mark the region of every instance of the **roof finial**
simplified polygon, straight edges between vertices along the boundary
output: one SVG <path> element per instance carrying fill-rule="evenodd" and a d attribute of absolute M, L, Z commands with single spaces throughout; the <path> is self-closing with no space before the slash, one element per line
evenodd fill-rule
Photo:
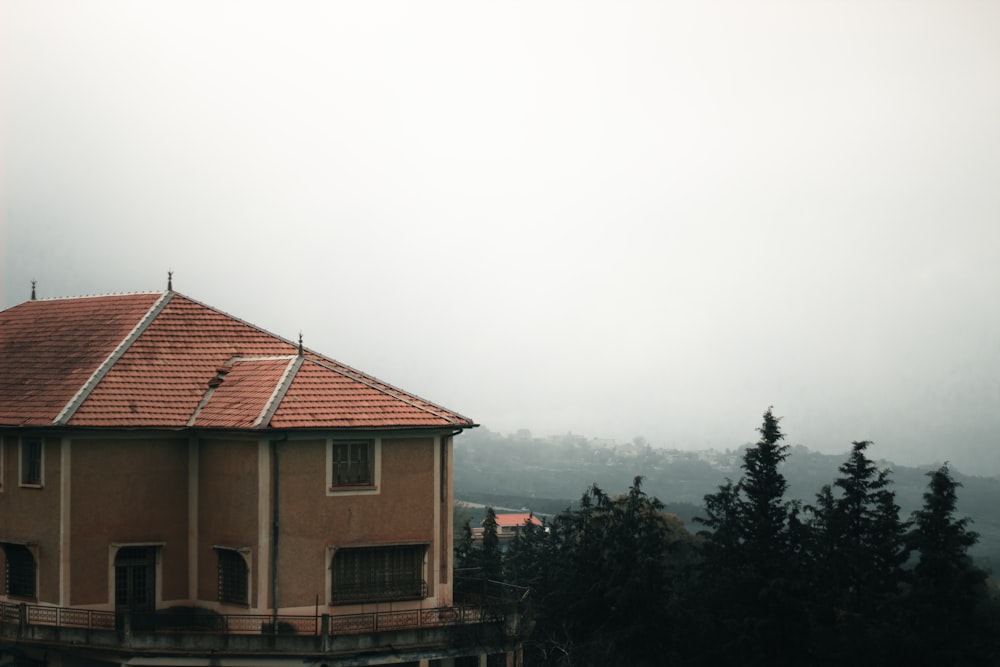
<path fill-rule="evenodd" d="M 31 300 L 36 300 L 36 280 L 32 278 L 31 283 Z"/>
<path fill-rule="evenodd" d="M 303 356 L 303 336 L 301 331 L 299 332 L 298 349 L 298 354 L 300 357 Z"/>
<path fill-rule="evenodd" d="M 173 272 L 172 270 L 168 270 L 168 280 L 167 291 L 173 291 L 172 284 L 172 276 Z"/>

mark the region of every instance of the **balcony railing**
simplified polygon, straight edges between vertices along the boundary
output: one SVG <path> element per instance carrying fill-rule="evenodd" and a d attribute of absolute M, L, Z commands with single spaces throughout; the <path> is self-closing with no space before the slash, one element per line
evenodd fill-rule
<path fill-rule="evenodd" d="M 168 633 L 187 632 L 213 634 L 238 634 L 243 635 L 266 634 L 312 636 L 329 635 L 354 635 L 394 630 L 491 623 L 503 623 L 508 614 L 496 606 L 460 606 L 340 615 L 283 615 L 275 616 L 250 614 L 219 614 L 204 608 L 188 608 L 150 612 L 118 612 L 0 602 L 0 623 L 7 627 L 44 626 L 90 630 L 108 630 Z"/>

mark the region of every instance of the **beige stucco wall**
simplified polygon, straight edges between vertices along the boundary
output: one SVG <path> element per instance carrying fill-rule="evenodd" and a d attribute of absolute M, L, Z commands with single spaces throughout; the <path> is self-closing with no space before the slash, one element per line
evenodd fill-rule
<path fill-rule="evenodd" d="M 19 437 L 6 435 L 3 439 L 3 482 L 0 494 L 0 540 L 16 542 L 29 542 L 37 560 L 38 602 L 59 603 L 59 563 L 60 555 L 59 534 L 61 462 L 61 444 L 59 438 L 43 438 L 43 486 L 39 488 L 19 486 L 20 473 L 19 464 Z M 0 550 L 0 566 L 5 566 L 2 550 Z"/>
<path fill-rule="evenodd" d="M 39 601 L 74 606 L 111 606 L 111 545 L 159 544 L 158 602 L 217 604 L 217 559 L 213 545 L 244 549 L 250 566 L 250 608 L 270 607 L 270 446 L 256 434 L 202 437 L 192 434 L 136 434 L 130 436 L 90 433 L 70 439 L 47 438 L 44 447 L 44 488 L 18 488 L 18 438 L 5 437 L 2 450 L 2 490 L 0 494 L 0 538 L 33 543 L 39 555 Z M 451 516 L 451 438 L 435 436 L 380 438 L 380 472 L 377 493 L 328 493 L 328 461 L 327 434 L 305 438 L 294 435 L 277 444 L 280 459 L 279 604 L 284 609 L 329 603 L 329 561 L 332 550 L 340 547 L 409 544 L 428 544 L 424 574 L 429 593 L 440 605 L 450 602 Z M 62 464 L 72 473 L 62 481 Z M 70 548 L 60 555 L 60 539 Z M 68 578 L 60 588 L 60 568 Z M 69 502 L 60 502 L 63 489 Z"/>
<path fill-rule="evenodd" d="M 250 606 L 256 606 L 260 592 L 254 584 L 257 580 L 257 568 L 260 560 L 257 556 L 258 529 L 258 439 L 231 439 L 209 438 L 199 441 L 198 476 L 198 599 L 215 602 L 218 597 L 218 558 L 212 546 L 219 546 L 250 550 Z"/>
<path fill-rule="evenodd" d="M 136 438 L 116 437 L 77 439 L 72 443 L 71 523 L 70 527 L 71 561 L 71 605 L 89 605 L 109 603 L 109 545 L 114 544 L 161 544 L 159 573 L 161 600 L 182 600 L 187 598 L 187 540 L 188 468 L 187 439 L 183 437 Z"/>
<path fill-rule="evenodd" d="M 435 485 L 434 437 L 398 439 L 386 438 L 381 441 L 381 481 L 377 494 L 327 495 L 327 460 L 325 439 L 302 441 L 292 440 L 280 444 L 280 463 L 279 606 L 296 607 L 328 602 L 327 578 L 329 547 L 423 543 L 428 544 L 426 575 L 430 595 L 434 595 L 439 555 L 434 527 L 434 513 L 439 491 Z"/>

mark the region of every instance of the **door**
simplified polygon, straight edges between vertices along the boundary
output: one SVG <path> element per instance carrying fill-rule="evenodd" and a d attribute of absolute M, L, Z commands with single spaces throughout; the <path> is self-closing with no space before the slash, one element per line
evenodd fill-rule
<path fill-rule="evenodd" d="M 115 559 L 115 606 L 120 618 L 122 612 L 129 612 L 132 617 L 132 629 L 151 629 L 155 626 L 153 615 L 155 608 L 156 547 L 123 547 L 118 550 Z"/>

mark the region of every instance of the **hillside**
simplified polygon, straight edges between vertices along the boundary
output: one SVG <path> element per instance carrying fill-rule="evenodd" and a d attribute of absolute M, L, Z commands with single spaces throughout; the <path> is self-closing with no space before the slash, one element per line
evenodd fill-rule
<path fill-rule="evenodd" d="M 455 440 L 455 490 L 457 499 L 501 507 L 527 508 L 539 514 L 553 514 L 573 504 L 590 485 L 595 483 L 610 494 L 624 493 L 636 475 L 644 476 L 644 490 L 661 500 L 693 530 L 700 528 L 690 522 L 698 514 L 705 494 L 713 492 L 729 477 L 735 481 L 741 476 L 742 446 L 724 451 L 713 450 L 692 452 L 655 448 L 642 441 L 622 445 L 572 434 L 551 438 L 537 438 L 524 431 L 508 436 L 481 428 L 468 431 Z M 960 483 L 958 509 L 973 519 L 973 529 L 980 533 L 980 542 L 971 551 L 980 564 L 991 570 L 1000 564 L 1000 479 L 974 476 L 953 469 L 954 476 Z M 816 453 L 800 445 L 793 447 L 782 471 L 789 483 L 788 499 L 798 499 L 809 505 L 824 484 L 831 484 L 837 475 L 837 468 L 846 459 L 850 444 L 846 444 L 842 456 Z M 888 461 L 879 462 L 892 470 L 893 487 L 904 519 L 921 506 L 927 482 L 926 473 L 940 466 L 938 462 L 919 467 L 898 466 Z M 869 452 L 878 459 L 877 442 Z"/>

